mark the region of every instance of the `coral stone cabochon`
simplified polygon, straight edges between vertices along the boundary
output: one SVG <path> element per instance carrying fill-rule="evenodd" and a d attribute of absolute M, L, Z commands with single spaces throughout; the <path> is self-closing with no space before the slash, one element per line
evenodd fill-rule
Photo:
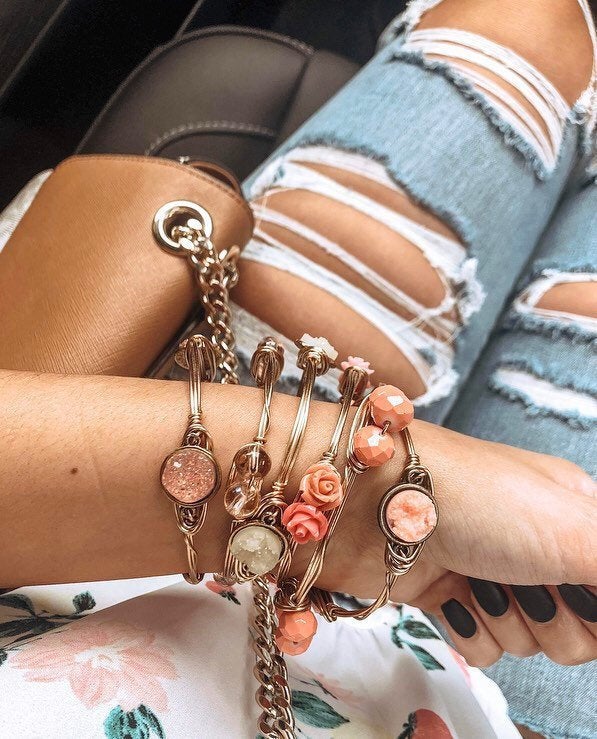
<path fill-rule="evenodd" d="M 379 524 L 383 532 L 390 540 L 405 544 L 417 544 L 426 540 L 436 528 L 438 520 L 438 510 L 431 493 L 424 487 L 406 482 L 389 489 L 380 503 L 379 514 Z"/>
<path fill-rule="evenodd" d="M 218 490 L 221 476 L 220 469 L 212 454 L 208 450 L 193 446 L 187 446 L 177 449 L 167 456 L 163 463 L 161 470 L 161 483 L 165 492 L 174 502 L 184 506 L 194 506 L 204 503 Z"/>

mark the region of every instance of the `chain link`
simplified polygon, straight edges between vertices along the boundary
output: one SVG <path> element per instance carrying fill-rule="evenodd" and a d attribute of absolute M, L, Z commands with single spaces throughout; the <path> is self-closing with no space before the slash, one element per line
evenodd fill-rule
<path fill-rule="evenodd" d="M 186 256 L 192 268 L 199 287 L 206 318 L 211 330 L 211 341 L 217 356 L 221 383 L 239 384 L 238 361 L 235 352 L 235 339 L 231 324 L 231 314 L 229 304 L 229 292 L 238 282 L 237 261 L 241 250 L 235 245 L 219 255 L 212 241 L 205 233 L 200 222 L 194 218 L 188 220 L 186 225 L 173 226 L 171 233 L 172 239 L 178 242 L 181 254 Z M 257 577 L 252 582 L 255 616 L 253 628 L 253 648 L 256 659 L 254 674 L 259 684 L 256 694 L 256 700 L 262 712 L 258 721 L 258 729 L 266 739 L 296 739 L 295 726 L 286 663 L 275 642 L 275 633 L 277 622 L 274 602 L 266 577 Z"/>
<path fill-rule="evenodd" d="M 238 282 L 237 262 L 240 251 L 236 245 L 219 255 L 211 239 L 204 234 L 200 223 L 194 221 L 192 226 L 175 226 L 172 231 L 173 238 L 178 240 L 187 256 L 198 284 L 207 322 L 211 330 L 211 340 L 217 354 L 222 383 L 239 384 L 238 363 L 235 353 L 235 340 L 231 325 L 231 314 L 229 304 L 229 292 Z"/>

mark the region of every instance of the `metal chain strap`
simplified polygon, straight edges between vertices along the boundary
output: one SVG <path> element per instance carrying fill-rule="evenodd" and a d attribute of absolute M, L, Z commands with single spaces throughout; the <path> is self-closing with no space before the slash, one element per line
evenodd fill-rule
<path fill-rule="evenodd" d="M 239 384 L 238 361 L 235 352 L 235 339 L 231 324 L 231 313 L 229 305 L 229 292 L 238 282 L 237 260 L 241 251 L 236 245 L 218 254 L 211 239 L 211 218 L 205 210 L 184 200 L 164 205 L 154 217 L 154 233 L 162 248 L 187 258 L 192 268 L 199 288 L 207 322 L 211 329 L 211 340 L 217 355 L 221 382 L 225 384 Z M 253 648 L 256 658 L 254 674 L 259 684 L 256 694 L 256 701 L 262 711 L 258 721 L 258 729 L 266 739 L 295 739 L 295 726 L 286 663 L 276 644 L 274 636 L 277 624 L 274 602 L 267 579 L 259 577 L 252 581 L 255 615 L 253 630 Z M 175 216 L 180 217 L 181 213 L 185 215 L 185 221 L 178 225 L 168 222 Z"/>
<path fill-rule="evenodd" d="M 255 613 L 253 640 L 253 647 L 256 657 L 254 673 L 259 685 L 256 695 L 256 700 L 262 711 L 258 721 L 258 729 L 266 739 L 295 739 L 295 724 L 291 701 L 291 691 L 289 686 L 286 663 L 275 642 L 274 636 L 277 625 L 274 602 L 267 580 L 263 577 L 257 577 L 252 582 Z"/>
<path fill-rule="evenodd" d="M 207 322 L 211 330 L 211 340 L 217 353 L 222 383 L 238 384 L 238 361 L 235 354 L 235 338 L 231 326 L 231 314 L 229 304 L 229 292 L 238 282 L 237 261 L 241 250 L 235 245 L 222 254 L 218 254 L 211 239 L 204 234 L 200 221 L 191 225 L 176 226 L 171 234 L 186 251 L 198 284 Z M 188 248 L 185 244 L 191 244 L 192 248 Z"/>

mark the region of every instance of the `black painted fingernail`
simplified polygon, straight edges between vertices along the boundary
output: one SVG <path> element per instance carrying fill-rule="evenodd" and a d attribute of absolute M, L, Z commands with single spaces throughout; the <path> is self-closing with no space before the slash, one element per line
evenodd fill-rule
<path fill-rule="evenodd" d="M 597 622 L 597 596 L 584 586 L 576 585 L 563 584 L 557 586 L 559 592 L 562 598 L 574 613 L 584 620 L 593 623 Z"/>
<path fill-rule="evenodd" d="M 477 626 L 475 620 L 468 610 L 459 602 L 453 598 L 441 605 L 441 609 L 446 619 L 455 632 L 465 638 L 470 638 L 477 632 Z"/>
<path fill-rule="evenodd" d="M 533 620 L 540 623 L 546 623 L 553 619 L 556 613 L 556 605 L 548 590 L 543 586 L 528 586 L 512 585 L 511 589 L 517 601 L 526 614 Z"/>
<path fill-rule="evenodd" d="M 509 609 L 509 599 L 507 593 L 498 583 L 474 578 L 468 578 L 472 590 L 478 603 L 490 616 L 497 617 L 503 615 Z"/>

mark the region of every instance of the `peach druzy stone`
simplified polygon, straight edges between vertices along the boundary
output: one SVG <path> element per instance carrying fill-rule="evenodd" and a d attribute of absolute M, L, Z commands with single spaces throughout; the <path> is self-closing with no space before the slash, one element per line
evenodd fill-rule
<path fill-rule="evenodd" d="M 389 433 L 383 434 L 380 428 L 374 425 L 370 425 L 362 428 L 357 431 L 354 438 L 354 452 L 359 462 L 370 467 L 380 466 L 390 460 L 394 454 L 395 450 L 394 440 Z"/>
<path fill-rule="evenodd" d="M 216 484 L 216 469 L 213 460 L 201 448 L 186 447 L 177 450 L 167 457 L 164 463 L 161 474 L 161 481 L 164 488 L 169 494 L 173 498 L 182 505 L 193 505 L 200 502 L 211 494 Z"/>
<path fill-rule="evenodd" d="M 279 619 L 279 624 L 278 628 L 281 636 L 294 642 L 299 642 L 313 637 L 317 630 L 317 621 L 312 611 L 307 609 L 303 611 L 295 612 L 282 611 L 278 613 Z"/>
<path fill-rule="evenodd" d="M 374 389 L 369 397 L 370 408 L 372 416 L 376 424 L 382 427 L 389 422 L 389 430 L 395 433 L 402 431 L 414 419 L 414 406 L 404 393 L 395 386 L 388 385 L 384 385 Z"/>
<path fill-rule="evenodd" d="M 434 529 L 437 524 L 437 513 L 433 501 L 421 491 L 414 489 L 406 489 L 395 494 L 388 503 L 385 513 L 386 522 L 390 530 L 401 540 L 408 543 L 416 543 L 426 538 Z"/>

